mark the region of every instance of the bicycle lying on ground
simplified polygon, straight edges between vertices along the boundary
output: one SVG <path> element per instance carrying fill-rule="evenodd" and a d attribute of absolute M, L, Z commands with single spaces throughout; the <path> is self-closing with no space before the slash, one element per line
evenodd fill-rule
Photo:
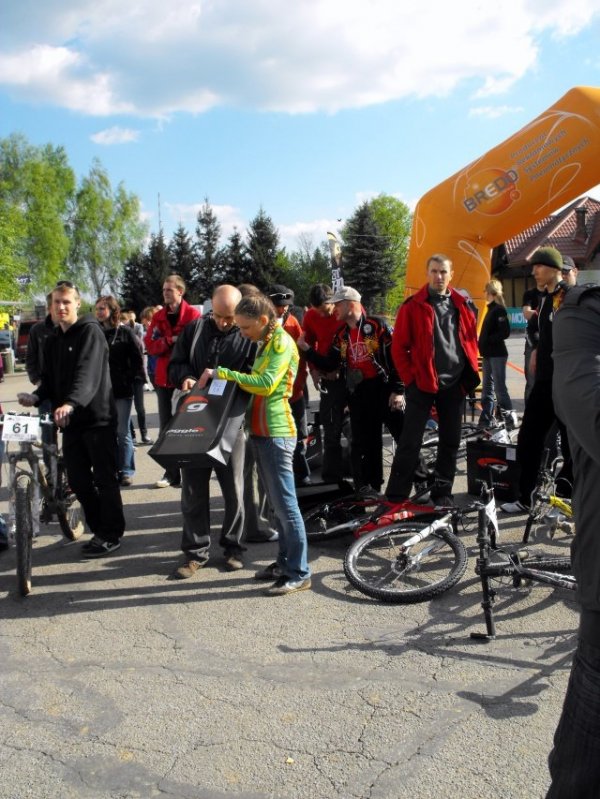
<path fill-rule="evenodd" d="M 568 535 L 573 535 L 575 531 L 571 500 L 556 495 L 556 483 L 557 477 L 563 462 L 560 456 L 549 463 L 550 449 L 545 449 L 535 488 L 532 494 L 531 508 L 527 520 L 523 537 L 523 543 L 529 543 L 530 537 L 538 538 L 544 535 L 552 539 L 559 531 Z"/>
<path fill-rule="evenodd" d="M 471 633 L 471 639 L 489 641 L 495 639 L 496 631 L 493 607 L 497 592 L 491 585 L 492 580 L 510 580 L 515 588 L 525 584 L 538 583 L 574 591 L 577 587 L 576 581 L 572 573 L 570 557 L 533 553 L 529 549 L 517 546 L 511 549 L 501 549 L 496 546 L 497 523 L 493 489 L 488 486 L 482 486 L 482 499 L 479 509 L 477 542 L 479 549 L 475 570 L 481 581 L 482 593 L 482 606 L 486 625 L 486 633 Z"/>
<path fill-rule="evenodd" d="M 344 569 L 349 582 L 367 596 L 383 602 L 405 604 L 426 601 L 444 592 L 456 584 L 464 573 L 467 565 L 467 550 L 457 534 L 460 523 L 466 529 L 465 518 L 477 511 L 479 555 L 475 571 L 481 577 L 484 596 L 482 604 L 486 620 L 488 640 L 495 635 L 492 607 L 495 594 L 489 580 L 511 577 L 516 587 L 526 580 L 541 582 L 559 587 L 574 588 L 574 580 L 569 574 L 571 567 L 570 558 L 537 553 L 524 547 L 502 548 L 498 547 L 499 535 L 491 472 L 488 485 L 483 484 L 481 498 L 465 507 L 427 508 L 427 512 L 435 517 L 427 523 L 417 518 L 407 519 L 376 528 L 356 540 L 346 552 Z M 404 511 L 413 513 L 416 509 L 404 502 Z"/>
<path fill-rule="evenodd" d="M 45 444 L 38 440 L 41 425 L 55 425 L 49 416 L 38 417 L 25 414 L 6 414 L 2 417 L 3 427 L 2 439 L 7 443 L 14 442 L 18 444 L 18 450 L 6 452 L 9 465 L 9 502 L 8 525 L 9 542 L 16 546 L 18 592 L 25 597 L 31 592 L 32 554 L 33 538 L 39 534 L 40 522 L 49 523 L 55 515 L 64 536 L 72 542 L 80 538 L 84 530 L 80 505 L 68 484 L 65 464 L 56 444 Z M 41 451 L 46 455 L 47 465 L 40 462 Z"/>

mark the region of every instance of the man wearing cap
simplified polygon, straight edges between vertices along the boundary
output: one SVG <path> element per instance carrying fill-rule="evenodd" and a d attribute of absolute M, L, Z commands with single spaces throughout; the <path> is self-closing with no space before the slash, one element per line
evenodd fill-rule
<path fill-rule="evenodd" d="M 413 477 L 418 461 L 424 430 L 434 403 L 437 409 L 439 440 L 431 496 L 435 504 L 450 504 L 461 435 L 461 422 L 465 396 L 479 384 L 476 322 L 466 298 L 449 286 L 453 276 L 451 261 L 445 254 L 434 254 L 427 261 L 427 282 L 417 293 L 406 300 L 398 311 L 392 342 L 392 354 L 397 371 L 406 386 L 406 408 L 404 428 L 395 455 L 386 494 L 390 499 L 401 500 L 408 497 L 412 489 Z"/>
<path fill-rule="evenodd" d="M 323 429 L 323 461 L 321 471 L 323 482 L 342 483 L 345 474 L 344 467 L 343 450 L 341 442 L 347 401 L 347 393 L 345 381 L 338 371 L 326 372 L 311 364 L 311 374 L 315 387 L 320 391 L 319 412 L 319 422 Z M 311 287 L 308 297 L 310 308 L 305 312 L 302 322 L 302 326 L 306 343 L 317 352 L 325 355 L 329 352 L 336 334 L 343 324 L 337 317 L 332 299 L 334 292 L 330 285 L 319 283 Z"/>
<path fill-rule="evenodd" d="M 357 290 L 349 286 L 343 286 L 331 298 L 338 319 L 344 323 L 336 334 L 328 354 L 320 354 L 310 347 L 302 335 L 298 340 L 298 348 L 304 351 L 307 361 L 328 372 L 341 370 L 347 384 L 352 437 L 351 450 L 352 471 L 356 489 L 368 492 L 379 492 L 383 483 L 382 444 L 382 424 L 386 425 L 394 439 L 398 440 L 402 427 L 404 404 L 404 387 L 394 367 L 391 357 L 391 328 L 382 318 L 366 314 L 361 304 L 361 296 Z"/>
<path fill-rule="evenodd" d="M 539 342 L 530 366 L 535 370 L 533 387 L 527 401 L 518 438 L 517 451 L 517 462 L 520 468 L 518 501 L 505 503 L 500 508 L 507 513 L 528 513 L 531 501 L 531 495 L 535 487 L 546 437 L 552 425 L 556 421 L 560 430 L 562 455 L 564 462 L 557 488 L 563 496 L 570 496 L 570 487 L 572 483 L 571 461 L 566 428 L 556 417 L 552 395 L 553 359 L 553 321 L 555 313 L 560 307 L 569 288 L 566 282 L 562 280 L 563 257 L 555 247 L 545 246 L 538 249 L 531 258 L 533 276 L 537 284 L 546 286 L 538 311 Z"/>
<path fill-rule="evenodd" d="M 562 279 L 568 287 L 577 285 L 577 281 L 578 269 L 573 259 L 569 256 L 563 256 L 563 262 L 561 270 Z"/>
<path fill-rule="evenodd" d="M 297 442 L 293 458 L 293 465 L 295 480 L 298 485 L 310 485 L 310 469 L 306 456 L 306 440 L 308 436 L 305 391 L 307 375 L 307 367 L 305 359 L 301 356 L 289 403 L 296 426 L 297 432 Z M 297 318 L 291 313 L 290 308 L 294 300 L 294 291 L 280 284 L 275 284 L 270 290 L 268 295 L 274 305 L 283 328 L 296 342 L 302 333 L 302 328 Z"/>

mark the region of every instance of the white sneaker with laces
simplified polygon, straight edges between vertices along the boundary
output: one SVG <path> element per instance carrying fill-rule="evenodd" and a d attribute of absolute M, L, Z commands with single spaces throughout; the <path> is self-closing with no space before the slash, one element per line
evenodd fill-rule
<path fill-rule="evenodd" d="M 505 513 L 512 514 L 525 514 L 529 513 L 530 509 L 520 501 L 513 502 L 508 502 L 500 505 L 500 510 Z"/>

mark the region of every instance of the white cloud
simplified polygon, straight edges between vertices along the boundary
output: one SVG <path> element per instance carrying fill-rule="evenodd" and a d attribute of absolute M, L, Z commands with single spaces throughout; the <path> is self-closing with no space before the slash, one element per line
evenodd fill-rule
<path fill-rule="evenodd" d="M 182 111 L 196 113 L 221 105 L 287 112 L 333 111 L 413 96 L 422 97 L 447 94 L 463 82 L 472 82 L 478 97 L 504 92 L 535 65 L 542 35 L 573 36 L 600 13 L 597 0 L 507 0 L 503 3 L 433 0 L 423 10 L 391 0 L 302 0 L 286 5 L 277 0 L 218 0 L 144 0 L 124 5 L 118 0 L 22 0 L 7 4 L 0 33 L 0 80 L 15 98 L 36 102 L 48 102 L 92 115 L 123 113 L 159 117 Z"/>
<path fill-rule="evenodd" d="M 126 143 L 135 142 L 139 140 L 140 131 L 131 129 L 114 126 L 113 127 L 103 130 L 91 135 L 90 138 L 94 143 L 107 146 Z"/>
<path fill-rule="evenodd" d="M 494 119 L 511 114 L 516 114 L 524 111 L 523 107 L 503 105 L 495 106 L 480 106 L 471 108 L 469 112 L 469 116 L 474 117 L 484 117 L 490 119 Z"/>

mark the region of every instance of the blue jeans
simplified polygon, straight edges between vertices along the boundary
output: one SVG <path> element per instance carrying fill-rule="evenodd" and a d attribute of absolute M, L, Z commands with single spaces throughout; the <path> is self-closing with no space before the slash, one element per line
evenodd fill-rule
<path fill-rule="evenodd" d="M 133 477 L 135 473 L 135 464 L 133 443 L 130 425 L 132 405 L 132 398 L 115 399 L 118 419 L 117 431 L 118 453 L 118 470 L 120 476 Z"/>
<path fill-rule="evenodd" d="M 549 767 L 552 780 L 546 799 L 597 799 L 600 782 L 600 648 L 582 638 L 580 628 L 580 639 L 575 653 L 570 677 L 561 717 L 554 736 L 554 746 L 549 757 Z"/>
<path fill-rule="evenodd" d="M 506 369 L 507 357 L 499 356 L 501 357 L 484 357 L 482 363 L 482 382 L 481 401 L 482 411 L 481 418 L 485 421 L 490 421 L 493 417 L 495 404 L 496 400 L 498 405 L 502 410 L 513 410 L 513 405 L 506 386 Z"/>
<path fill-rule="evenodd" d="M 306 532 L 303 519 L 298 504 L 295 488 L 293 468 L 293 455 L 296 445 L 296 438 L 275 438 L 254 436 L 251 439 L 261 479 L 270 502 L 280 524 L 278 565 L 289 578 L 295 580 L 308 578 L 311 574 L 308 564 Z"/>

